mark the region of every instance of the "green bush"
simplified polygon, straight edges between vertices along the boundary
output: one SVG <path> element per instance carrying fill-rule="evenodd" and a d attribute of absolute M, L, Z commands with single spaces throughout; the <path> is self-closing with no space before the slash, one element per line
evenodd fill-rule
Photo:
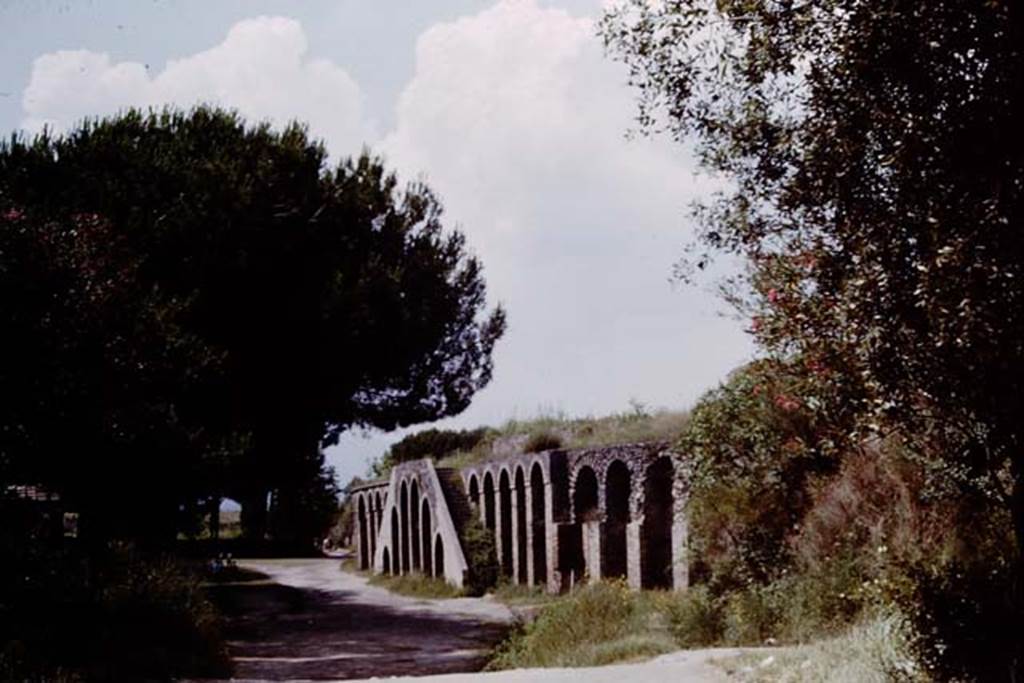
<path fill-rule="evenodd" d="M 463 591 L 447 582 L 443 578 L 431 577 L 416 572 L 397 576 L 382 574 L 373 574 L 369 580 L 370 584 L 384 588 L 395 593 L 414 597 L 440 599 L 460 597 Z"/>
<path fill-rule="evenodd" d="M 987 681 L 1014 680 L 1011 676 L 1014 658 L 1020 656 L 1021 626 L 1008 597 L 1012 592 L 1012 581 L 1007 563 L 986 563 L 968 565 L 956 563 L 943 567 L 909 569 L 901 582 L 895 584 L 890 597 L 912 627 L 909 649 L 926 672 L 936 681 Z"/>
<path fill-rule="evenodd" d="M 723 615 L 720 601 L 713 596 L 706 586 L 695 586 L 677 596 L 670 607 L 670 617 L 673 635 L 680 646 L 685 648 L 706 646 L 716 644 L 721 640 L 724 630 Z"/>
<path fill-rule="evenodd" d="M 531 667 L 597 666 L 613 662 L 661 654 L 675 648 L 665 617 L 666 605 L 655 596 L 631 591 L 623 581 L 589 585 L 546 606 L 535 621 L 515 630 L 502 645 L 489 665 L 490 670 Z"/>
<path fill-rule="evenodd" d="M 465 593 L 472 596 L 481 596 L 498 585 L 499 569 L 493 532 L 484 525 L 476 511 L 475 509 L 463 526 L 460 538 L 468 566 L 468 572 L 464 588 Z"/>
<path fill-rule="evenodd" d="M 169 558 L 143 556 L 124 546 L 88 558 L 68 551 L 23 553 L 4 562 L 0 587 L 0 669 L 6 679 L 74 680 L 77 675 L 88 680 L 145 680 L 190 677 L 225 677 L 231 674 L 230 660 L 220 632 L 219 617 L 202 590 L 200 578 Z"/>
<path fill-rule="evenodd" d="M 779 610 L 775 592 L 772 586 L 755 585 L 745 590 L 733 592 L 726 597 L 724 603 L 724 621 L 723 637 L 725 642 L 731 645 L 763 645 L 770 638 L 775 638 L 779 623 Z"/>
<path fill-rule="evenodd" d="M 523 448 L 525 453 L 534 453 L 549 450 L 559 449 L 563 447 L 563 441 L 561 437 L 554 433 L 546 431 L 540 431 L 530 435 Z"/>

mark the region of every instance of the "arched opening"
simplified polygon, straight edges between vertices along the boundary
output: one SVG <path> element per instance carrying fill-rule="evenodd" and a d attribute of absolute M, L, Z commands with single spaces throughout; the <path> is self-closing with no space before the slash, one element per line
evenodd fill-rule
<path fill-rule="evenodd" d="M 573 497 L 574 528 L 575 532 L 571 547 L 570 568 L 573 572 L 574 582 L 583 581 L 587 573 L 587 554 L 590 547 L 590 524 L 599 520 L 598 496 L 598 484 L 595 472 L 588 466 L 583 466 L 577 474 Z"/>
<path fill-rule="evenodd" d="M 517 536 L 515 540 L 517 551 L 517 562 L 515 579 L 517 583 L 525 584 L 528 580 L 527 561 L 527 545 L 528 539 L 525 478 L 523 468 L 519 467 L 516 471 L 515 482 L 516 524 Z"/>
<path fill-rule="evenodd" d="M 588 466 L 584 466 L 579 470 L 576 480 L 573 501 L 574 521 L 578 523 L 597 520 L 599 515 L 598 504 L 598 483 L 594 470 Z"/>
<path fill-rule="evenodd" d="M 478 478 L 473 473 L 470 477 L 468 487 L 468 495 L 471 503 L 474 507 L 475 512 L 479 511 L 480 502 L 479 497 L 480 495 Z"/>
<path fill-rule="evenodd" d="M 499 497 L 500 529 L 500 563 L 502 574 L 506 576 L 511 576 L 513 571 L 512 560 L 512 519 L 511 486 L 507 470 L 502 470 L 499 477 Z"/>
<path fill-rule="evenodd" d="M 374 507 L 376 511 L 376 527 L 378 530 L 381 528 L 383 521 L 383 505 L 381 495 L 379 491 L 375 495 L 375 503 Z"/>
<path fill-rule="evenodd" d="M 535 463 L 532 469 L 530 478 L 532 517 L 532 538 L 534 573 L 535 583 L 542 584 L 546 583 L 547 575 L 547 544 L 546 540 L 547 530 L 545 513 L 545 489 L 542 469 L 539 463 Z"/>
<path fill-rule="evenodd" d="M 400 543 L 399 548 L 396 552 L 396 565 L 400 566 L 401 573 L 408 573 L 410 567 L 409 546 L 409 519 L 408 490 L 407 483 L 403 481 L 400 488 Z"/>
<path fill-rule="evenodd" d="M 420 570 L 420 536 L 419 517 L 420 495 L 418 481 L 414 478 L 410 490 L 410 532 L 411 554 L 411 566 L 414 571 Z"/>
<path fill-rule="evenodd" d="M 368 546 L 369 562 L 372 564 L 376 549 L 376 539 L 377 531 L 376 516 L 377 514 L 374 505 L 374 497 L 371 493 L 363 496 L 367 503 L 367 528 L 369 536 L 367 546 Z"/>
<path fill-rule="evenodd" d="M 369 545 L 370 541 L 367 520 L 366 506 L 364 496 L 359 495 L 357 508 L 358 528 L 358 537 L 359 568 L 363 570 L 367 569 L 369 564 Z"/>
<path fill-rule="evenodd" d="M 445 576 L 444 551 L 443 542 L 440 534 L 437 534 L 435 543 L 434 554 L 434 576 L 443 578 Z"/>
<path fill-rule="evenodd" d="M 644 484 L 644 516 L 641 533 L 641 579 L 643 588 L 672 588 L 672 523 L 674 470 L 671 460 L 667 457 L 661 457 L 647 468 Z"/>
<path fill-rule="evenodd" d="M 383 551 L 383 574 L 391 574 L 391 565 L 389 549 L 386 546 Z"/>
<path fill-rule="evenodd" d="M 495 530 L 495 491 L 493 477 L 491 473 L 487 472 L 484 477 L 483 498 L 484 496 L 484 521 L 486 528 L 490 530 L 493 534 Z"/>
<path fill-rule="evenodd" d="M 605 487 L 606 522 L 605 527 L 605 538 L 602 548 L 603 561 L 602 566 L 602 577 L 627 577 L 627 526 L 630 520 L 630 509 L 631 475 L 628 467 L 621 461 L 617 460 L 612 463 L 607 472 Z"/>
<path fill-rule="evenodd" d="M 420 518 L 423 554 L 423 573 L 428 576 L 432 575 L 432 563 L 430 538 L 431 539 L 432 524 L 430 507 L 428 501 L 425 497 L 422 502 L 422 513 Z"/>
<path fill-rule="evenodd" d="M 393 561 L 391 564 L 392 573 L 397 576 L 400 572 L 399 551 L 398 549 L 400 540 L 398 513 L 396 509 L 392 506 L 391 525 L 391 546 Z"/>

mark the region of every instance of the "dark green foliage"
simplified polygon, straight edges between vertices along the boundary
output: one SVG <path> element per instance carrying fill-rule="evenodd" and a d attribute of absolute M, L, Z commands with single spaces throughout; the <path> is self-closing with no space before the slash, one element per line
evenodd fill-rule
<path fill-rule="evenodd" d="M 270 536 L 281 546 L 291 549 L 291 553 L 302 556 L 320 552 L 322 539 L 327 535 L 339 516 L 339 489 L 333 468 L 325 465 L 321 462 L 318 474 L 312 477 L 294 477 L 296 484 L 290 489 L 279 488 L 272 499 L 268 516 Z"/>
<path fill-rule="evenodd" d="M 702 240 L 691 266 L 703 267 L 710 252 L 725 250 L 746 260 L 748 271 L 730 295 L 753 318 L 751 330 L 763 348 L 783 359 L 799 354 L 854 387 L 823 410 L 860 412 L 862 433 L 894 434 L 929 465 L 929 475 L 964 493 L 997 501 L 1008 514 L 1015 539 L 1009 551 L 1017 623 L 1024 621 L 1024 342 L 1024 139 L 1019 135 L 1024 109 L 1024 4 L 1009 1 L 909 0 L 882 5 L 868 0 L 709 2 L 702 0 L 662 3 L 631 0 L 612 9 L 602 26 L 609 47 L 627 62 L 641 97 L 641 125 L 664 123 L 677 138 L 694 135 L 702 163 L 732 179 L 728 188 L 698 210 Z M 1024 673 L 1024 638 L 1004 669 Z"/>
<path fill-rule="evenodd" d="M 494 535 L 481 521 L 478 514 L 474 512 L 462 527 L 460 541 L 469 567 L 464 588 L 466 595 L 482 596 L 498 584 L 499 570 Z"/>
<path fill-rule="evenodd" d="M 563 441 L 561 437 L 551 432 L 542 431 L 536 432 L 530 435 L 523 448 L 524 453 L 532 453 L 561 448 L 563 447 Z"/>
<path fill-rule="evenodd" d="M 374 463 L 374 471 L 377 476 L 385 477 L 393 466 L 400 463 L 430 457 L 439 460 L 454 453 L 471 451 L 485 440 L 491 434 L 488 428 L 480 428 L 472 430 L 440 430 L 432 428 L 409 435 L 392 445 L 380 460 Z"/>
<path fill-rule="evenodd" d="M 227 677 L 232 673 L 217 614 L 206 598 L 196 577 L 168 558 L 146 558 L 127 548 L 115 548 L 89 558 L 74 553 L 21 544 L 16 548 L 5 548 L 0 573 L 0 673 L 5 679 L 74 680 L 79 676 L 86 680 L 162 680 L 186 677 Z"/>
<path fill-rule="evenodd" d="M 677 447 L 690 457 L 692 488 L 689 504 L 691 530 L 690 535 L 695 578 L 710 582 L 717 592 L 749 583 L 771 581 L 789 566 L 790 555 L 786 540 L 807 510 L 810 498 L 807 488 L 808 478 L 834 470 L 845 432 L 842 425 L 827 419 L 812 407 L 829 388 L 799 363 L 774 363 L 761 361 L 735 371 L 727 383 L 707 393 L 695 407 Z"/>
<path fill-rule="evenodd" d="M 479 428 L 474 430 L 446 430 L 430 429 L 415 433 L 394 444 L 390 449 L 389 456 L 395 464 L 428 457 L 439 459 L 457 451 L 468 451 L 477 446 L 488 434 L 488 428 Z"/>
<path fill-rule="evenodd" d="M 502 310 L 487 313 L 480 263 L 466 254 L 464 236 L 443 227 L 441 203 L 423 184 L 401 187 L 378 159 L 365 155 L 328 169 L 324 150 L 297 124 L 280 131 L 246 125 L 235 114 L 201 107 L 190 112 L 128 113 L 83 124 L 62 138 L 13 139 L 0 147 L 0 288 L 21 294 L 0 301 L 0 318 L 10 350 L 0 364 L 0 458 L 20 480 L 50 483 L 81 508 L 89 535 L 172 536 L 180 505 L 211 496 L 229 496 L 243 502 L 243 526 L 258 539 L 266 529 L 266 499 L 272 489 L 279 505 L 299 505 L 298 495 L 319 476 L 320 449 L 352 425 L 389 429 L 460 413 L 491 376 L 491 350 L 505 328 Z"/>
<path fill-rule="evenodd" d="M 1007 565 L 978 564 L 966 565 L 957 563 L 937 568 L 915 568 L 908 573 L 907 579 L 891 597 L 908 619 L 913 629 L 910 646 L 917 659 L 935 680 L 944 681 L 978 680 L 993 681 L 1010 679 L 1011 671 L 1008 663 L 1021 638 L 1021 625 L 1006 597 L 1012 586 Z"/>
<path fill-rule="evenodd" d="M 707 587 L 699 585 L 692 587 L 683 593 L 671 604 L 670 611 L 671 623 L 673 635 L 681 647 L 692 648 L 709 646 L 720 642 L 724 632 L 724 622 L 720 599 L 715 597 Z"/>

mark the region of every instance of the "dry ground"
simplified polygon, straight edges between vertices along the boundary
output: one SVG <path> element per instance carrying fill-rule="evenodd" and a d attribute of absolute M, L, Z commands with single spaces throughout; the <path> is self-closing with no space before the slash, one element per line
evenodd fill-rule
<path fill-rule="evenodd" d="M 507 607 L 491 599 L 466 598 L 429 600 L 405 597 L 368 584 L 365 577 L 340 571 L 338 559 L 243 561 L 241 567 L 268 575 L 269 579 L 214 587 L 214 597 L 228 615 L 227 635 L 236 666 L 236 680 L 330 680 L 398 677 L 393 683 L 465 683 L 478 680 L 490 683 L 548 682 L 619 683 L 623 681 L 691 681 L 695 683 L 716 683 L 729 680 L 710 660 L 735 655 L 733 650 L 680 651 L 641 663 L 577 669 L 526 669 L 478 674 L 491 648 L 502 638 L 513 618 Z"/>

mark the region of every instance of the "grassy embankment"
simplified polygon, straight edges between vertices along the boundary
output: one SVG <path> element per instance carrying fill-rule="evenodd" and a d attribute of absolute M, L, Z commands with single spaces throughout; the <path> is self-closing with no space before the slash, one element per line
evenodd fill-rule
<path fill-rule="evenodd" d="M 751 631 L 739 622 L 745 615 L 704 604 L 700 593 L 632 592 L 621 582 L 595 584 L 550 601 L 533 622 L 518 626 L 498 649 L 488 668 L 565 667 L 598 666 L 612 663 L 640 660 L 688 647 L 717 646 L 764 646 L 766 641 L 750 640 Z M 832 683 L 887 681 L 897 672 L 912 681 L 917 672 L 906 653 L 901 621 L 885 614 L 866 615 L 851 627 L 839 627 L 834 635 L 812 642 L 762 650 L 716 663 L 743 681 L 828 681 Z M 719 627 L 722 618 L 730 622 L 726 631 Z M 783 615 L 783 619 L 793 619 L 794 615 Z M 808 630 L 821 626 L 808 624 Z"/>
<path fill-rule="evenodd" d="M 649 412 L 638 406 L 631 411 L 602 417 L 570 418 L 563 415 L 548 415 L 526 420 L 510 420 L 493 430 L 473 449 L 449 454 L 439 460 L 438 465 L 445 467 L 460 467 L 493 457 L 496 449 L 503 443 L 518 442 L 519 447 L 527 452 L 555 448 L 583 448 L 625 443 L 637 443 L 663 441 L 674 442 L 686 425 L 689 415 L 686 411 L 660 410 Z"/>

